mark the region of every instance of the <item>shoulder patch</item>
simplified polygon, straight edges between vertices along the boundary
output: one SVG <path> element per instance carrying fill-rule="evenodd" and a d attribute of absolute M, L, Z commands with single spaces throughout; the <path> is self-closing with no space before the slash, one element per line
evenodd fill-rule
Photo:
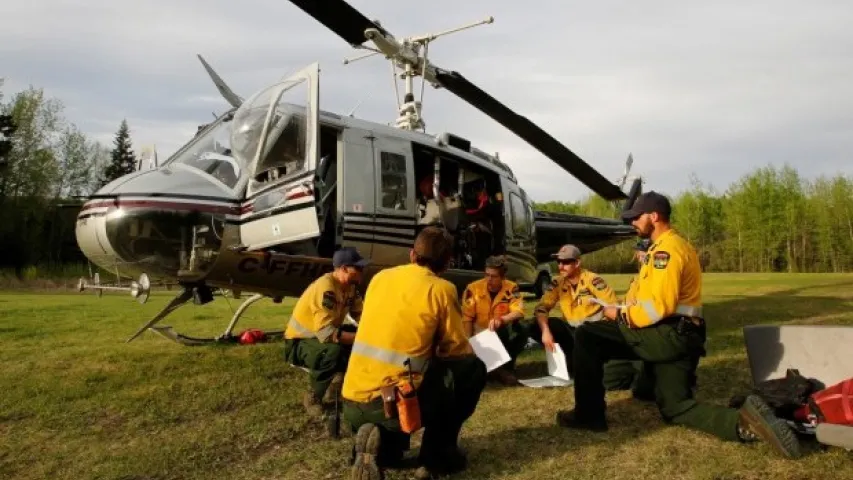
<path fill-rule="evenodd" d="M 322 306 L 329 310 L 334 310 L 337 304 L 337 299 L 335 293 L 332 291 L 327 291 L 323 293 Z"/>
<path fill-rule="evenodd" d="M 654 268 L 659 269 L 664 269 L 667 267 L 670 256 L 669 252 L 662 251 L 658 251 L 653 254 L 653 262 Z"/>
<path fill-rule="evenodd" d="M 600 276 L 596 276 L 592 281 L 592 284 L 595 288 L 599 290 L 603 290 L 607 287 L 607 283 Z"/>

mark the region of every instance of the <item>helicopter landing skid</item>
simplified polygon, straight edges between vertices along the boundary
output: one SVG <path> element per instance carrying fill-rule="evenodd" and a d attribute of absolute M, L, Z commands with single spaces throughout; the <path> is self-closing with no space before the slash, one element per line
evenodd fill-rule
<path fill-rule="evenodd" d="M 154 326 L 173 311 L 194 297 L 192 289 L 185 289 L 166 305 L 163 310 L 134 334 L 127 342 L 131 341 L 148 329 L 160 335 L 165 338 L 187 346 L 194 346 L 218 343 L 239 343 L 240 339 L 232 333 L 238 321 L 249 306 L 265 297 L 261 294 L 254 294 L 243 302 L 234 313 L 230 322 L 223 333 L 216 337 L 191 337 L 177 332 L 170 326 Z M 264 331 L 265 340 L 275 339 L 283 337 L 283 331 Z"/>

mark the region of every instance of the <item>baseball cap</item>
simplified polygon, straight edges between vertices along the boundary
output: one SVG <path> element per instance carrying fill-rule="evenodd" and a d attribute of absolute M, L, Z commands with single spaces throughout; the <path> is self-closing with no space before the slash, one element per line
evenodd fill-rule
<path fill-rule="evenodd" d="M 332 260 L 334 268 L 338 268 L 344 266 L 352 266 L 360 268 L 364 268 L 368 265 L 369 261 L 361 256 L 355 248 L 349 247 L 343 247 L 335 252 Z"/>
<path fill-rule="evenodd" d="M 579 259 L 581 255 L 581 251 L 575 246 L 570 244 L 567 244 L 562 246 L 556 254 L 552 254 L 551 257 L 560 260 L 574 260 Z"/>
<path fill-rule="evenodd" d="M 649 191 L 639 196 L 635 201 L 632 207 L 621 214 L 622 220 L 632 220 L 645 213 L 649 213 L 656 212 L 669 217 L 671 213 L 671 206 L 669 200 L 663 195 L 653 191 Z"/>

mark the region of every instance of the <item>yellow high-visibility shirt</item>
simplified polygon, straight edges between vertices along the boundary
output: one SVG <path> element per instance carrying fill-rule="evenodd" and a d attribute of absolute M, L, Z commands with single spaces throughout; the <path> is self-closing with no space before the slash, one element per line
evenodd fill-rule
<path fill-rule="evenodd" d="M 467 322 L 474 322 L 474 333 L 487 329 L 491 319 L 513 312 L 524 314 L 524 305 L 518 285 L 514 282 L 505 279 L 493 299 L 489 291 L 486 279 L 480 279 L 469 284 L 463 294 L 462 307 L 463 316 Z"/>
<path fill-rule="evenodd" d="M 615 292 L 601 277 L 590 271 L 582 269 L 577 285 L 573 286 L 568 278 L 562 277 L 555 278 L 552 282 L 552 288 L 543 295 L 533 311 L 537 314 L 541 313 L 546 315 L 559 303 L 564 318 L 570 325 L 576 327 L 587 321 L 597 321 L 603 318 L 601 305 L 588 302 L 588 298 L 596 298 L 609 305 L 614 305 L 617 301 Z"/>
<path fill-rule="evenodd" d="M 297 301 L 286 327 L 284 337 L 288 339 L 303 338 L 315 338 L 324 343 L 330 341 L 335 330 L 340 327 L 348 313 L 357 321 L 362 311 L 362 299 L 354 285 L 346 286 L 337 281 L 331 272 L 323 275 L 310 284 Z"/>
<path fill-rule="evenodd" d="M 702 317 L 701 284 L 701 269 L 697 254 L 691 245 L 673 230 L 669 230 L 660 236 L 650 247 L 644 263 L 637 278 L 633 298 L 636 303 L 622 308 L 622 313 L 630 327 L 637 328 L 651 326 L 663 319 L 676 314 L 680 314 L 692 317 Z"/>
<path fill-rule="evenodd" d="M 625 303 L 628 304 L 633 303 L 635 300 L 636 293 L 638 282 L 637 276 L 631 278 L 628 289 L 625 295 Z"/>
<path fill-rule="evenodd" d="M 428 361 L 435 356 L 444 358 L 474 354 L 462 325 L 462 317 L 457 289 L 452 283 L 436 275 L 426 267 L 409 264 L 382 270 L 373 277 L 365 294 L 365 302 L 342 387 L 342 396 L 351 401 L 368 402 L 380 395 L 379 390 L 382 386 L 396 384 L 408 377 L 409 368 L 403 363 L 409 360 L 412 366 L 414 387 L 419 386 Z"/>

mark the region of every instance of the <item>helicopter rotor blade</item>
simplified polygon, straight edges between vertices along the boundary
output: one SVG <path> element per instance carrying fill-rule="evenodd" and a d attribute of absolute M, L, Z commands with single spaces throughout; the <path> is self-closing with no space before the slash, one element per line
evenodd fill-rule
<path fill-rule="evenodd" d="M 607 200 L 621 200 L 627 198 L 627 194 L 562 144 L 527 118 L 516 113 L 466 79 L 456 71 L 448 71 L 436 68 L 436 78 L 442 86 L 498 122 L 537 149 L 600 196 Z"/>
<path fill-rule="evenodd" d="M 213 69 L 199 53 L 197 56 L 210 77 L 221 94 L 229 104 L 236 108 L 242 104 L 243 100 L 241 97 L 234 93 L 231 89 L 217 73 Z"/>
<path fill-rule="evenodd" d="M 370 28 L 374 28 L 387 35 L 391 35 L 375 22 L 370 20 L 349 4 L 342 0 L 289 0 L 295 5 L 338 35 L 353 47 L 362 45 L 367 39 L 364 32 Z"/>
<path fill-rule="evenodd" d="M 621 200 L 628 197 L 617 185 L 611 182 L 574 153 L 528 119 L 516 113 L 454 71 L 442 70 L 425 60 L 425 79 L 431 83 L 435 80 L 438 85 L 445 88 L 484 113 L 517 135 L 606 200 Z M 398 57 L 410 63 L 419 63 L 419 59 L 409 58 L 414 52 L 403 52 L 399 44 L 392 35 L 343 0 L 289 0 L 294 4 L 341 37 L 352 46 L 358 47 L 369 38 L 390 58 Z"/>

